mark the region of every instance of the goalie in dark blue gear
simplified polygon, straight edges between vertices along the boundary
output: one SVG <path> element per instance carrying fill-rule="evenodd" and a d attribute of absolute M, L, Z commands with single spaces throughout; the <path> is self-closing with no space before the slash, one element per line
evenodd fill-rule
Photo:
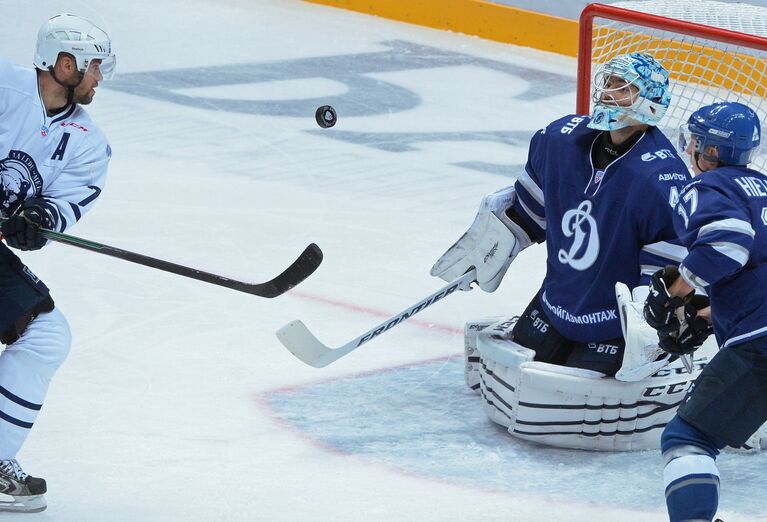
<path fill-rule="evenodd" d="M 661 441 L 665 465 L 664 474 L 667 506 L 671 522 L 686 520 L 713 520 L 718 506 L 719 474 L 715 460 L 722 447 L 767 446 L 764 423 L 767 419 L 767 302 L 764 298 L 767 275 L 767 220 L 763 217 L 767 203 L 767 176 L 745 166 L 754 158 L 760 144 L 761 128 L 759 118 L 752 109 L 740 103 L 728 102 L 701 107 L 680 130 L 679 146 L 690 158 L 692 169 L 699 176 L 681 191 L 675 217 L 675 228 L 688 253 L 677 271 L 666 269 L 653 278 L 645 309 L 647 322 L 658 330 L 662 348 L 683 353 L 693 348 L 707 329 L 706 320 L 711 322 L 720 350 L 698 377 L 674 418 L 664 430 Z M 695 290 L 709 294 L 711 306 L 691 298 Z"/>

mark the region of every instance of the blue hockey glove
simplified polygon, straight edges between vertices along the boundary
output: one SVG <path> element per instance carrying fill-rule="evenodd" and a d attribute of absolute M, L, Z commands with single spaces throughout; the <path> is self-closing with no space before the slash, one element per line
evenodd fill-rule
<path fill-rule="evenodd" d="M 48 210 L 36 203 L 42 203 L 42 200 L 28 200 L 11 216 L 7 220 L 0 229 L 7 245 L 24 251 L 41 249 L 47 241 L 40 233 L 41 228 L 51 228 L 53 224 L 53 218 Z"/>

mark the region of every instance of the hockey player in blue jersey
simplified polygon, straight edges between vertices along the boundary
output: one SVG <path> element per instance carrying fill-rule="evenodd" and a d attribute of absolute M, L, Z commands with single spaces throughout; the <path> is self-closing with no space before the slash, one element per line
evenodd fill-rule
<path fill-rule="evenodd" d="M 47 242 L 39 233 L 40 226 L 62 232 L 77 221 L 90 209 L 102 190 L 111 153 L 109 144 L 81 106 L 92 102 L 98 82 L 112 74 L 114 62 L 109 35 L 91 22 L 75 15 L 58 15 L 47 21 L 39 31 L 33 69 L 18 67 L 0 59 L 0 216 L 5 221 L 0 228 L 5 243 L 0 243 L 0 340 L 5 348 L 0 355 L 0 493 L 13 497 L 12 501 L 0 501 L 0 511 L 36 512 L 45 509 L 46 481 L 23 472 L 16 457 L 38 415 L 52 377 L 67 355 L 71 340 L 67 321 L 54 303 L 46 286 L 8 247 L 23 250 L 38 250 Z"/>
<path fill-rule="evenodd" d="M 625 344 L 615 298 L 615 283 L 622 282 L 632 289 L 644 286 L 655 269 L 680 260 L 679 248 L 664 242 L 675 238 L 672 215 L 679 190 L 690 180 L 688 169 L 666 137 L 655 126 L 666 112 L 670 102 L 668 72 L 651 55 L 636 53 L 615 57 L 602 66 L 595 75 L 592 115 L 567 115 L 537 132 L 531 140 L 527 164 L 513 185 L 485 197 L 470 229 L 433 265 L 431 274 L 449 281 L 475 267 L 480 288 L 494 292 L 517 253 L 534 243 L 547 242 L 547 271 L 541 288 L 513 329 L 513 341 L 536 352 L 535 360 L 597 371 L 612 377 L 621 366 Z"/>
<path fill-rule="evenodd" d="M 647 322 L 659 331 L 661 346 L 673 353 L 691 353 L 708 334 L 709 317 L 720 349 L 697 379 L 674 417 L 664 430 L 661 441 L 667 507 L 671 521 L 712 520 L 718 507 L 719 475 L 714 459 L 725 445 L 740 447 L 767 419 L 767 218 L 767 176 L 748 167 L 760 144 L 760 122 L 755 112 L 743 104 L 731 102 L 705 106 L 693 113 L 680 132 L 680 145 L 690 156 L 693 169 L 698 175 L 680 194 L 675 220 L 678 235 L 689 252 L 677 269 L 667 268 L 654 275 L 645 307 Z M 710 297 L 710 309 L 691 299 L 695 289 L 705 290 Z"/>

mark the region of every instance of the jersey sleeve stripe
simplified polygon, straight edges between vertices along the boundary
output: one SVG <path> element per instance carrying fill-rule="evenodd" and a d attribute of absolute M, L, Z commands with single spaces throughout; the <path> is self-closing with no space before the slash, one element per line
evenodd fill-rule
<path fill-rule="evenodd" d="M 546 230 L 546 219 L 538 215 L 534 212 L 520 199 L 518 199 L 519 204 L 520 208 L 524 211 L 527 216 L 535 222 L 535 224 L 539 226 L 542 230 Z"/>
<path fill-rule="evenodd" d="M 657 265 L 642 264 L 640 267 L 640 274 L 644 275 L 651 276 L 659 270 L 663 269 L 665 267 Z"/>
<path fill-rule="evenodd" d="M 72 209 L 73 212 L 75 217 L 75 221 L 80 221 L 78 220 L 82 217 L 81 211 L 78 205 L 70 202 L 69 204 Z"/>
<path fill-rule="evenodd" d="M 702 290 L 705 287 L 709 286 L 709 283 L 696 275 L 685 266 L 681 264 L 680 269 L 680 274 L 684 280 L 692 286 Z"/>
<path fill-rule="evenodd" d="M 530 176 L 526 169 L 521 174 L 517 179 L 517 181 L 532 197 L 541 207 L 545 207 L 544 201 L 544 197 L 542 189 L 538 185 Z"/>
<path fill-rule="evenodd" d="M 697 238 L 699 238 L 713 232 L 724 231 L 739 233 L 747 235 L 754 239 L 755 235 L 755 231 L 749 222 L 739 219 L 729 218 L 706 224 L 699 229 Z"/>
<path fill-rule="evenodd" d="M 665 241 L 663 241 L 645 245 L 641 250 L 652 255 L 668 259 L 677 263 L 679 263 L 687 256 L 687 249 L 682 246 L 673 244 Z"/>
<path fill-rule="evenodd" d="M 755 330 L 733 337 L 726 340 L 722 345 L 723 349 L 735 343 L 749 338 L 755 336 L 759 335 L 767 331 L 767 326 Z"/>
<path fill-rule="evenodd" d="M 729 258 L 743 266 L 748 262 L 749 256 L 750 254 L 748 250 L 742 246 L 734 243 L 724 242 L 708 243 L 708 245 L 721 254 Z"/>

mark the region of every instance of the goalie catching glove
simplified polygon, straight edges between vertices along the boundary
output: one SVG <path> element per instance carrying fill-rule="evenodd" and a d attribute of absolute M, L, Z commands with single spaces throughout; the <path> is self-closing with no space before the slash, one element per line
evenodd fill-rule
<path fill-rule="evenodd" d="M 53 229 L 54 220 L 49 210 L 45 209 L 46 203 L 40 199 L 31 199 L 24 202 L 20 208 L 4 222 L 0 230 L 8 246 L 22 250 L 37 250 L 43 247 L 47 241 L 40 233 L 41 228 Z"/>
<path fill-rule="evenodd" d="M 477 282 L 481 289 L 487 292 L 495 292 L 512 261 L 520 251 L 529 246 L 532 242 L 522 228 L 506 216 L 505 211 L 514 203 L 515 193 L 512 186 L 488 195 L 483 198 L 474 220 L 468 230 L 437 261 L 431 269 L 431 275 L 449 282 L 456 279 L 473 268 L 476 268 Z"/>
<path fill-rule="evenodd" d="M 683 297 L 670 295 L 668 289 L 680 275 L 676 266 L 668 266 L 652 275 L 650 283 L 650 291 L 644 306 L 644 316 L 648 324 L 658 332 L 659 346 L 665 351 L 674 355 L 683 355 L 690 354 L 699 348 L 712 332 L 712 327 L 706 319 L 698 315 L 699 311 L 710 306 L 708 297 L 691 293 Z"/>

